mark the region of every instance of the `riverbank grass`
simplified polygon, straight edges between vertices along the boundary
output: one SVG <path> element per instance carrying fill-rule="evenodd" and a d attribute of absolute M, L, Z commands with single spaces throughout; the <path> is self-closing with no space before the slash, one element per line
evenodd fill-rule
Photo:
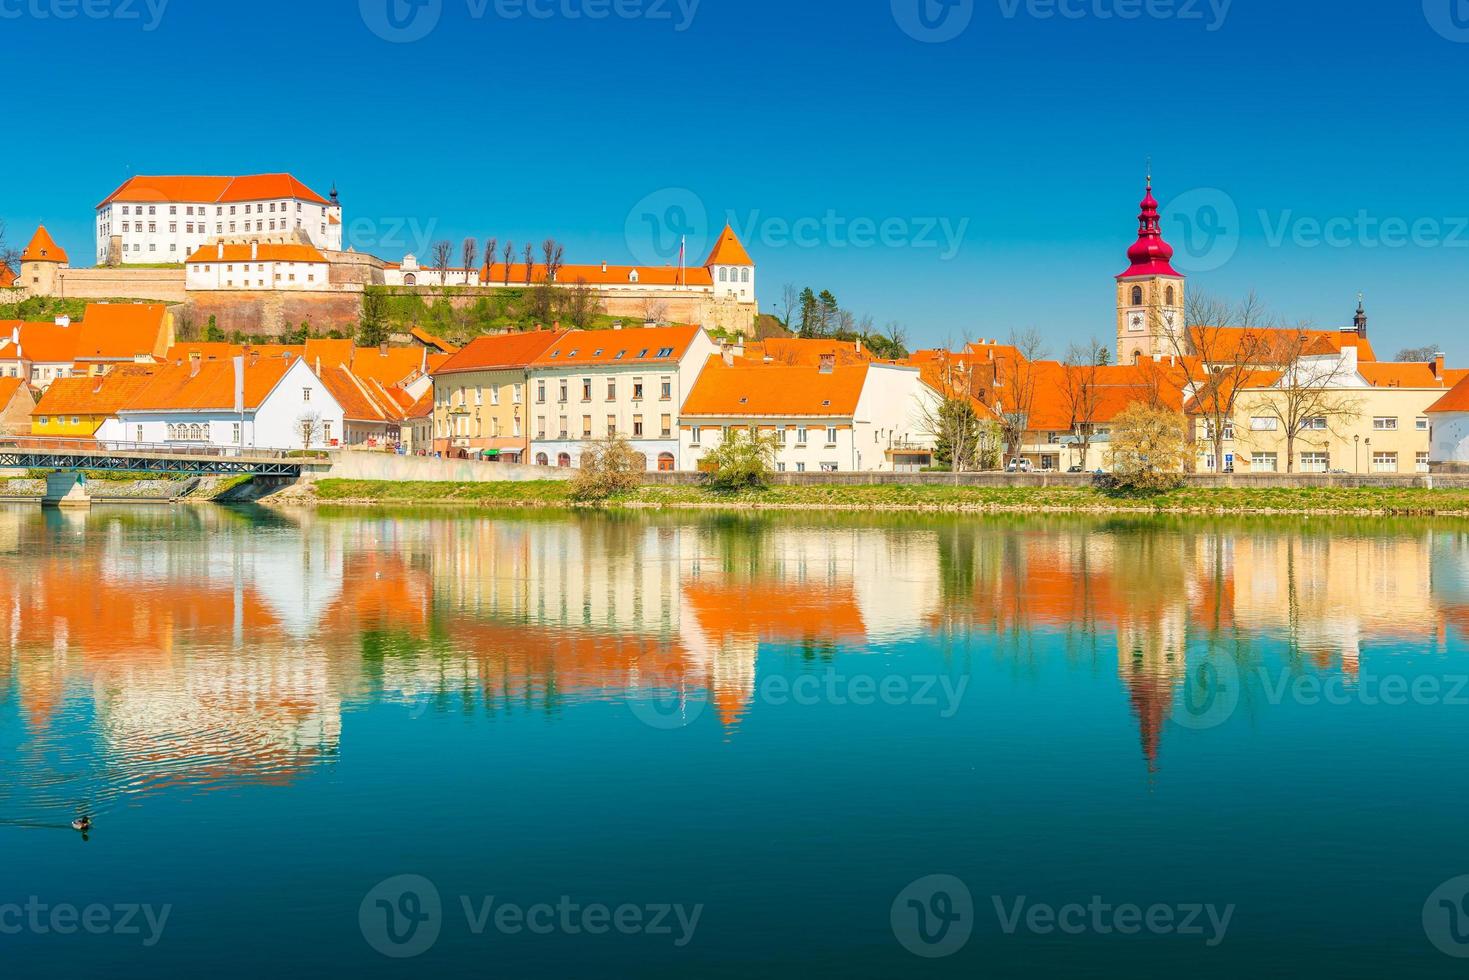
<path fill-rule="evenodd" d="M 513 506 L 808 510 L 952 511 L 959 512 L 1071 512 L 1451 516 L 1469 516 L 1469 490 L 1408 488 L 1183 488 L 1155 494 L 1138 494 L 1086 486 L 1072 487 L 913 485 L 802 485 L 720 492 L 701 486 L 644 486 L 618 493 L 593 505 L 576 503 L 569 481 L 467 483 L 384 482 L 328 479 L 313 484 L 306 499 L 322 503 L 365 505 L 459 504 Z"/>

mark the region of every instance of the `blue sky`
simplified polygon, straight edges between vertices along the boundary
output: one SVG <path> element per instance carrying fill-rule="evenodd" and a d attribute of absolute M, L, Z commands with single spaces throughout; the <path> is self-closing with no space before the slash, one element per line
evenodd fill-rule
<path fill-rule="evenodd" d="M 1365 291 L 1378 348 L 1434 343 L 1469 363 L 1469 200 L 1464 183 L 1463 80 L 1469 70 L 1469 3 L 1453 0 L 1348 5 L 1314 0 L 941 0 L 930 0 L 925 23 L 914 0 L 850 0 L 820 4 L 770 0 L 414 0 L 337 1 L 224 4 L 188 0 L 0 0 L 0 27 L 22 124 L 11 123 L 17 151 L 0 156 L 0 212 L 18 239 L 44 220 L 73 256 L 90 254 L 92 207 L 129 174 L 290 171 L 321 191 L 338 182 L 353 243 L 392 260 L 437 238 L 561 239 L 569 261 L 660 261 L 677 232 L 690 231 L 692 253 L 727 219 L 747 237 L 767 309 L 787 282 L 829 289 L 855 314 L 902 322 L 922 345 L 1038 327 L 1058 354 L 1069 341 L 1115 333 L 1112 277 L 1125 267 L 1147 157 L 1151 157 L 1166 230 L 1194 287 L 1230 298 L 1255 289 L 1282 318 L 1341 326 Z"/>

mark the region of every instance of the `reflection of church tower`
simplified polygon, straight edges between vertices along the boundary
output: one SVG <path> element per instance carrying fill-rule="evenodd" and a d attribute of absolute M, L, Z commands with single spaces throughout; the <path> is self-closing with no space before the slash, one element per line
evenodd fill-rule
<path fill-rule="evenodd" d="M 1149 174 L 1146 194 L 1141 204 L 1138 241 L 1128 250 L 1129 268 L 1117 277 L 1117 358 L 1119 363 L 1135 363 L 1143 359 L 1165 357 L 1176 350 L 1175 340 L 1181 339 L 1184 328 L 1185 278 L 1170 265 L 1175 250 L 1162 239 L 1157 201 L 1153 196 Z"/>
<path fill-rule="evenodd" d="M 1187 619 L 1185 607 L 1179 604 L 1159 611 L 1156 620 L 1145 621 L 1130 619 L 1120 622 L 1117 627 L 1119 675 L 1128 689 L 1131 703 L 1139 725 L 1142 749 L 1150 772 L 1157 772 L 1162 729 L 1172 713 L 1174 689 L 1186 675 L 1185 644 Z"/>

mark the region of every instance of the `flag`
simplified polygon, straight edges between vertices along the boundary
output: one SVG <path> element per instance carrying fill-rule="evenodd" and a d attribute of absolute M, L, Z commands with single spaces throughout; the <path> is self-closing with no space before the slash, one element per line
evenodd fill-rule
<path fill-rule="evenodd" d="M 681 237 L 679 261 L 679 272 L 680 270 L 679 282 L 680 286 L 686 285 L 685 277 L 686 257 L 686 235 Z"/>

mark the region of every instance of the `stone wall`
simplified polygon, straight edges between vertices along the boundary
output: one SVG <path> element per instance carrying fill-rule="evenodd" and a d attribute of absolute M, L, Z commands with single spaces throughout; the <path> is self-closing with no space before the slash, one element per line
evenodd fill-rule
<path fill-rule="evenodd" d="M 167 303 L 181 303 L 187 298 L 184 269 L 141 269 L 125 268 L 70 268 L 57 270 L 53 295 L 66 299 L 101 300 L 119 298 L 157 301 Z"/>
<path fill-rule="evenodd" d="M 1091 484 L 1094 478 L 1090 474 L 1046 473 L 1017 474 L 994 472 L 951 474 L 947 473 L 876 473 L 872 472 L 804 473 L 774 473 L 769 480 L 774 485 L 833 486 L 868 485 L 921 485 L 985 487 L 1079 487 Z M 1243 489 L 1312 488 L 1390 488 L 1469 489 L 1469 472 L 1453 475 L 1424 474 L 1420 475 L 1318 475 L 1296 474 L 1222 475 L 1185 475 L 1184 485 L 1191 488 L 1239 488 Z M 643 475 L 643 483 L 651 485 L 696 485 L 705 479 L 704 475 L 691 473 L 649 473 Z"/>
<path fill-rule="evenodd" d="M 362 293 L 358 290 L 343 289 L 323 292 L 251 291 L 190 291 L 183 307 L 176 311 L 176 322 L 181 326 L 185 321 L 196 336 L 202 337 L 211 315 L 215 317 L 217 327 L 227 335 L 236 331 L 249 335 L 279 336 L 286 330 L 309 322 L 313 333 L 320 335 L 336 329 L 348 335 L 356 331 L 361 312 Z"/>
<path fill-rule="evenodd" d="M 395 455 L 381 452 L 342 451 L 333 453 L 330 469 L 313 473 L 315 479 L 341 479 L 409 482 L 518 482 L 532 480 L 569 480 L 574 475 L 572 470 L 516 464 Z"/>

